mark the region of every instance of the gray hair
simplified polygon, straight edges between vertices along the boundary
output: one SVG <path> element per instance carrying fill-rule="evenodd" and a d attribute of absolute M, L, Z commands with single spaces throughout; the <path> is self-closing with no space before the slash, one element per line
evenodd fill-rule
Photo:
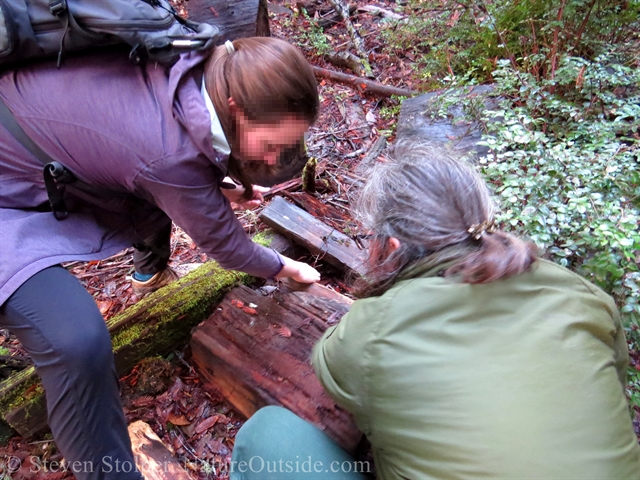
<path fill-rule="evenodd" d="M 455 265 L 447 270 L 447 274 L 461 273 L 465 282 L 472 283 L 486 283 L 526 270 L 536 257 L 534 247 L 505 232 L 493 230 L 495 205 L 487 185 L 477 171 L 445 148 L 422 141 L 398 142 L 390 159 L 375 166 L 356 203 L 360 223 L 374 234 L 370 251 L 369 270 L 366 276 L 369 286 L 363 289 L 365 294 L 378 294 L 390 287 L 407 267 L 419 261 L 435 266 L 454 261 Z M 391 236 L 400 240 L 400 247 L 389 255 L 384 252 Z"/>

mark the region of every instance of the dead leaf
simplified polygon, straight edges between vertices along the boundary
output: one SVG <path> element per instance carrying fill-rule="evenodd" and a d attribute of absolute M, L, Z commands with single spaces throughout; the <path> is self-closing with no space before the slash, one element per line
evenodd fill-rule
<path fill-rule="evenodd" d="M 252 315 L 258 315 L 258 313 L 256 309 L 249 307 L 243 307 L 242 310 L 246 313 Z"/>
<path fill-rule="evenodd" d="M 214 453 L 223 455 L 227 455 L 230 453 L 228 447 L 226 447 L 223 443 L 219 441 L 214 439 L 208 443 L 208 448 Z"/>
<path fill-rule="evenodd" d="M 196 426 L 195 432 L 199 434 L 207 430 L 213 426 L 214 426 L 216 422 L 217 422 L 219 417 L 216 415 L 212 415 L 214 416 L 209 417 L 201 422 Z"/>
<path fill-rule="evenodd" d="M 245 303 L 237 299 L 232 299 L 231 301 L 231 305 L 236 307 L 239 308 L 243 308 Z"/>
<path fill-rule="evenodd" d="M 183 415 L 177 415 L 172 412 L 170 412 L 166 420 L 176 426 L 185 426 L 190 424 L 191 422 Z"/>
<path fill-rule="evenodd" d="M 374 123 L 376 122 L 376 118 L 375 114 L 371 111 L 368 111 L 365 116 L 365 120 L 369 123 Z"/>
<path fill-rule="evenodd" d="M 105 316 L 113 304 L 113 302 L 109 300 L 99 300 L 101 301 L 97 301 L 98 307 L 102 315 Z"/>

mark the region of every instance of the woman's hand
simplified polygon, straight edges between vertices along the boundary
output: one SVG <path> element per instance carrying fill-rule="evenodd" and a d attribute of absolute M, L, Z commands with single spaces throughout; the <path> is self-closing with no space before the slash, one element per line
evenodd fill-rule
<path fill-rule="evenodd" d="M 303 283 L 313 283 L 320 280 L 320 274 L 316 269 L 305 263 L 295 261 L 285 256 L 281 255 L 284 261 L 284 264 L 280 272 L 275 278 L 280 278 L 289 277 L 298 282 Z"/>
<path fill-rule="evenodd" d="M 252 209 L 257 207 L 264 201 L 263 194 L 268 193 L 271 188 L 256 185 L 252 185 L 253 189 L 253 197 L 248 200 L 242 197 L 246 190 L 241 185 L 237 185 L 227 176 L 222 182 L 236 186 L 232 189 L 226 188 L 221 188 L 221 191 L 226 198 L 233 204 L 237 205 L 238 208 L 243 209 Z"/>

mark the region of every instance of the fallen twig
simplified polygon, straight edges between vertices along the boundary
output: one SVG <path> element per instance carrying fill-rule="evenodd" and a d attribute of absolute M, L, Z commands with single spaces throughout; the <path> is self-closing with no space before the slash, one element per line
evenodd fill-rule
<path fill-rule="evenodd" d="M 396 20 L 400 20 L 406 17 L 402 15 L 394 12 L 377 6 L 371 5 L 365 5 L 367 6 L 358 7 L 357 10 L 379 15 L 383 17 Z"/>
<path fill-rule="evenodd" d="M 390 97 L 394 95 L 399 96 L 412 96 L 421 92 L 391 86 L 385 85 L 368 79 L 314 66 L 313 69 L 316 76 L 333 80 L 344 84 L 351 85 L 355 87 L 362 92 L 375 94 L 386 97 Z"/>

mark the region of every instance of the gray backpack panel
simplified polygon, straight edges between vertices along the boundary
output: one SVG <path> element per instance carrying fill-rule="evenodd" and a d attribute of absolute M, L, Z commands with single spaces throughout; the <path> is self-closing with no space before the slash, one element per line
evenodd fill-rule
<path fill-rule="evenodd" d="M 209 24 L 192 22 L 178 16 L 168 0 L 55 0 L 0 0 L 0 66 L 13 65 L 20 62 L 57 55 L 60 63 L 65 52 L 72 52 L 92 47 L 126 43 L 132 47 L 131 58 L 136 63 L 145 58 L 167 64 L 173 63 L 182 51 L 212 48 L 219 35 L 219 28 Z"/>

